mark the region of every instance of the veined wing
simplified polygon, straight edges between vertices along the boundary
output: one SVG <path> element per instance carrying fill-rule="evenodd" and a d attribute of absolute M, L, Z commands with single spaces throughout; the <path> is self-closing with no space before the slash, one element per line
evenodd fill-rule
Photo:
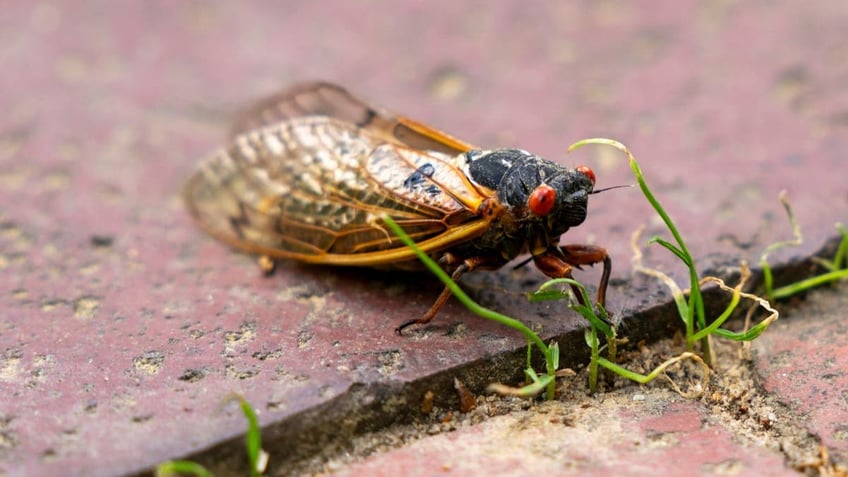
<path fill-rule="evenodd" d="M 340 118 L 323 115 L 308 115 L 295 117 L 274 117 L 275 123 L 238 134 L 229 148 L 215 153 L 190 180 L 186 189 L 186 199 L 193 214 L 211 234 L 235 247 L 254 253 L 309 262 L 342 265 L 380 265 L 414 258 L 412 252 L 382 226 L 381 216 L 388 213 L 428 252 L 438 251 L 481 234 L 492 219 L 478 216 L 482 203 L 494 193 L 469 181 L 452 154 L 409 147 L 406 142 L 386 137 L 386 129 L 373 121 L 360 125 L 350 116 Z M 438 131 L 427 129 L 437 138 Z"/>

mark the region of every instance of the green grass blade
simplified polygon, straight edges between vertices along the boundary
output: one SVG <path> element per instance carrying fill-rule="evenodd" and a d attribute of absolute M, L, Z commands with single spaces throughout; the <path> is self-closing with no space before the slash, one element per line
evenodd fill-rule
<path fill-rule="evenodd" d="M 259 477 L 264 470 L 263 453 L 261 445 L 261 430 L 256 413 L 250 404 L 244 397 L 239 394 L 232 394 L 226 401 L 230 401 L 234 400 L 238 402 L 241 410 L 248 423 L 248 428 L 245 437 L 245 445 L 250 471 L 251 477 Z"/>
<path fill-rule="evenodd" d="M 841 269 L 843 270 L 833 271 L 812 277 L 772 290 L 772 298 L 778 300 L 786 298 L 809 289 L 814 288 L 827 283 L 838 280 L 848 278 L 848 269 Z"/>
<path fill-rule="evenodd" d="M 705 310 L 701 294 L 697 272 L 694 265 L 694 260 L 675 224 L 651 191 L 646 182 L 640 166 L 633 155 L 626 146 L 617 141 L 604 138 L 593 138 L 580 141 L 570 146 L 568 150 L 572 151 L 588 144 L 601 144 L 615 147 L 627 155 L 630 167 L 635 176 L 640 189 L 645 197 L 663 221 L 675 240 L 677 246 L 669 248 L 679 258 L 684 261 L 689 269 L 690 281 L 690 296 L 688 310 L 688 314 L 684 316 L 687 333 L 687 345 L 691 350 L 693 343 L 691 338 L 694 334 L 694 323 L 697 319 L 698 328 L 702 330 L 706 325 Z M 711 354 L 709 341 L 705 339 L 701 341 L 705 360 L 711 362 Z"/>
<path fill-rule="evenodd" d="M 761 322 L 744 332 L 733 332 L 733 331 L 721 328 L 714 330 L 712 333 L 718 336 L 735 341 L 751 341 L 757 338 L 767 329 L 771 322 Z"/>
<path fill-rule="evenodd" d="M 569 297 L 570 293 L 566 290 L 549 289 L 547 290 L 538 290 L 527 294 L 528 301 L 532 303 L 547 301 L 558 301 Z"/>
<path fill-rule="evenodd" d="M 688 266 L 691 265 L 688 258 L 684 252 L 673 244 L 663 239 L 658 236 L 655 236 L 649 239 L 648 243 L 656 243 L 664 247 L 670 251 Z"/>
<path fill-rule="evenodd" d="M 200 464 L 190 461 L 166 461 L 161 463 L 155 468 L 155 477 L 173 477 L 190 475 L 197 477 L 214 477 L 213 474 Z"/>
<path fill-rule="evenodd" d="M 557 370 L 559 369 L 560 353 L 559 347 L 557 342 L 553 341 L 549 346 L 551 360 L 553 369 Z"/>
<path fill-rule="evenodd" d="M 717 332 L 722 324 L 728 319 L 736 308 L 741 298 L 740 290 L 734 289 L 730 302 L 722 314 L 717 318 L 708 326 L 702 329 L 693 336 L 693 340 L 696 341 L 704 339 L 713 333 Z"/>

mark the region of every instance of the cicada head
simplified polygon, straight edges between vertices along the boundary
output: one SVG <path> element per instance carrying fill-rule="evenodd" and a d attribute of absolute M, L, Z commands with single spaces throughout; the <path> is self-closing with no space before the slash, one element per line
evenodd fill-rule
<path fill-rule="evenodd" d="M 595 181 L 594 173 L 587 166 L 580 166 L 574 169 L 568 169 L 522 150 L 512 149 L 503 149 L 491 151 L 475 151 L 468 153 L 469 165 L 469 172 L 474 180 L 497 191 L 499 201 L 513 211 L 524 224 L 533 229 L 542 229 L 545 235 L 554 238 L 564 233 L 570 228 L 581 224 L 587 216 L 588 197 L 592 192 Z"/>
<path fill-rule="evenodd" d="M 527 208 L 532 215 L 547 224 L 546 230 L 550 236 L 559 236 L 570 228 L 581 224 L 587 216 L 588 198 L 594 186 L 594 174 L 588 167 L 582 166 L 575 169 L 566 169 L 553 164 L 558 169 L 548 176 L 532 189 L 527 198 Z"/>

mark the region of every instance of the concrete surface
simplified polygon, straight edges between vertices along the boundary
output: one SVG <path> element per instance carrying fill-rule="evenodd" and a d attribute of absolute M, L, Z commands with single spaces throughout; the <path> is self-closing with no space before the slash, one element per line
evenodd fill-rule
<path fill-rule="evenodd" d="M 807 272 L 806 260 L 833 242 L 835 222 L 848 219 L 845 177 L 848 45 L 844 32 L 848 11 L 845 2 L 600 2 L 277 2 L 70 2 L 3 2 L 0 34 L 0 266 L 0 474 L 112 475 L 143 471 L 161 460 L 189 455 L 239 436 L 244 424 L 236 409 L 219 405 L 230 392 L 242 392 L 257 408 L 270 441 L 319 448 L 335 422 L 340 439 L 402 420 L 426 388 L 449 389 L 454 375 L 462 375 L 477 392 L 488 381 L 514 378 L 521 359 L 522 337 L 476 318 L 452 302 L 430 326 L 406 338 L 393 335 L 395 325 L 424 311 L 441 288 L 428 277 L 285 265 L 273 278 L 262 277 L 252 258 L 233 252 L 199 232 L 179 201 L 180 187 L 200 159 L 223 142 L 231 117 L 243 106 L 292 82 L 318 78 L 337 82 L 367 99 L 481 145 L 522 147 L 567 164 L 592 164 L 601 187 L 634 182 L 621 156 L 599 148 L 563 157 L 568 144 L 589 136 L 610 136 L 629 144 L 705 270 L 725 271 L 743 258 L 755 262 L 764 245 L 791 235 L 776 197 L 787 188 L 807 239 L 802 246 L 772 255 L 784 278 Z M 637 225 L 648 223 L 650 234 L 663 231 L 636 189 L 619 189 L 593 197 L 588 221 L 564 240 L 605 244 L 616 261 L 609 306 L 639 338 L 668 326 L 650 310 L 667 303 L 668 294 L 643 277 L 630 278 L 628 238 Z M 797 404 L 798 412 L 815 413 L 825 394 L 834 409 L 809 421 L 812 430 L 843 456 L 845 401 L 834 398 L 841 374 L 828 372 L 817 397 L 785 391 L 784 375 L 841 366 L 845 320 L 833 320 L 818 327 L 834 357 L 820 361 L 785 356 L 787 369 L 760 364 L 767 389 Z M 566 344 L 581 342 L 580 320 L 560 304 L 526 305 L 521 295 L 542 281 L 532 267 L 470 276 L 465 285 L 483 304 L 522 319 Z M 778 456 L 747 447 L 730 449 L 727 455 L 780 467 Z M 680 267 L 655 247 L 646 258 L 680 278 Z M 694 422 L 703 410 L 683 404 L 683 413 Z M 590 284 L 598 280 L 596 269 L 577 276 Z M 566 364 L 586 358 L 576 345 Z M 773 347 L 798 348 L 774 335 Z M 276 470 L 284 469 L 285 451 L 279 451 Z M 621 426 L 639 426 L 640 416 Z"/>

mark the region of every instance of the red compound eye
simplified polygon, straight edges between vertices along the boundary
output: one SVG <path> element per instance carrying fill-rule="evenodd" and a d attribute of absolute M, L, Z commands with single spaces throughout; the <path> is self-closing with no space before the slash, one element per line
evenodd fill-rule
<path fill-rule="evenodd" d="M 593 185 L 595 184 L 596 180 L 595 174 L 592 169 L 587 166 L 583 165 L 580 165 L 575 169 L 579 172 L 587 176 L 590 180 Z"/>
<path fill-rule="evenodd" d="M 531 193 L 528 199 L 528 207 L 533 214 L 540 217 L 549 214 L 552 210 L 556 201 L 556 192 L 554 188 L 546 184 L 541 184 Z"/>

